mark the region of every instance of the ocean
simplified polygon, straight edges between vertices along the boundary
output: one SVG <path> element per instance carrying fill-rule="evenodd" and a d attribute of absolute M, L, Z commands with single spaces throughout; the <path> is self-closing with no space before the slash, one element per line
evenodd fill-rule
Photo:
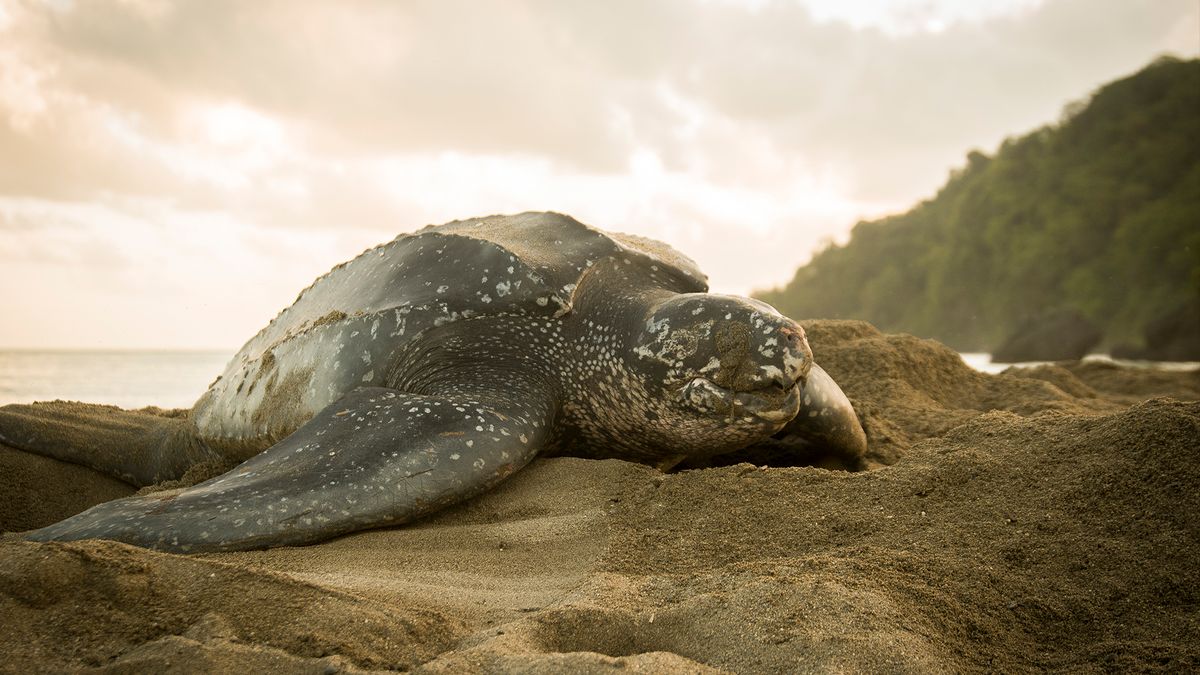
<path fill-rule="evenodd" d="M 125 408 L 138 408 L 152 405 L 164 408 L 190 408 L 222 371 L 234 352 L 230 351 L 64 351 L 0 350 L 0 405 L 58 399 L 110 404 Z"/>
<path fill-rule="evenodd" d="M 233 351 L 62 351 L 0 350 L 0 405 L 60 399 L 109 404 L 125 408 L 138 408 L 152 405 L 164 408 L 189 408 L 224 369 Z M 969 366 L 983 372 L 997 373 L 1014 364 L 994 364 L 987 353 L 965 353 L 961 356 Z M 1154 364 L 1160 368 L 1172 369 L 1195 368 L 1200 364 Z M 1088 359 L 1108 360 L 1105 356 L 1096 355 Z"/>

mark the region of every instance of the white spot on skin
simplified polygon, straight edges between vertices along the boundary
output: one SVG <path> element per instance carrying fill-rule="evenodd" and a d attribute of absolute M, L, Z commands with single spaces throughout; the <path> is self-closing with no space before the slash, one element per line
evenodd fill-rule
<path fill-rule="evenodd" d="M 792 349 L 784 349 L 783 358 L 784 367 L 791 377 L 799 376 L 803 372 L 803 368 L 805 361 L 804 357 L 798 356 Z"/>
<path fill-rule="evenodd" d="M 635 354 L 642 358 L 653 359 L 659 358 L 657 354 L 647 347 L 643 345 L 633 350 Z"/>

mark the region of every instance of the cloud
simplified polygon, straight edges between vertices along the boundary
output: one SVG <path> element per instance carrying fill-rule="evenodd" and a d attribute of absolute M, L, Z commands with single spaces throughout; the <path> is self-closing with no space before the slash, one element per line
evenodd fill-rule
<path fill-rule="evenodd" d="M 457 2 L 356 3 L 351 11 L 341 5 L 281 2 L 243 3 L 217 0 L 168 3 L 79 3 L 66 13 L 47 10 L 37 17 L 42 38 L 53 43 L 65 57 L 95 65 L 86 80 L 71 78 L 70 84 L 103 98 L 117 91 L 135 108 L 169 109 L 170 104 L 147 99 L 177 95 L 243 101 L 264 112 L 305 122 L 319 148 L 376 153 L 383 147 L 425 152 L 452 145 L 461 152 L 551 154 L 570 166 L 619 167 L 625 159 L 607 140 L 608 111 L 595 103 L 604 95 L 593 78 L 580 77 L 580 64 L 572 62 L 570 44 L 552 37 L 537 15 L 520 3 L 500 5 Z M 129 70 L 158 85 L 151 91 L 133 81 L 114 89 L 112 81 L 130 80 Z"/>
<path fill-rule="evenodd" d="M 42 200 L 20 200 L 0 203 L 0 286 L 4 288 L 2 339 L 8 345 L 50 348 L 229 348 L 240 344 L 296 298 L 296 294 L 336 261 L 354 256 L 376 242 L 377 234 L 360 230 L 289 230 L 250 225 L 219 214 L 180 214 L 169 205 L 146 202 L 125 203 L 120 209 L 107 205 L 84 205 Z"/>
<path fill-rule="evenodd" d="M 852 194 L 856 198 L 908 199 L 934 188 L 968 148 L 977 145 L 994 146 L 1003 135 L 1019 133 L 1054 119 L 1066 98 L 1079 98 L 1106 80 L 1141 67 L 1183 22 L 1195 26 L 1194 4 L 1156 1 L 1097 3 L 1092 0 L 1059 0 L 1015 16 L 953 25 L 940 32 L 893 36 L 871 29 L 855 31 L 840 23 L 815 24 L 801 6 L 773 2 L 754 14 L 728 6 L 708 14 L 689 44 L 702 46 L 687 58 L 688 76 L 675 79 L 684 97 L 769 139 L 780 151 L 848 167 L 853 179 Z"/>
<path fill-rule="evenodd" d="M 203 195 L 215 172 L 185 161 L 202 153 L 188 118 L 196 106 L 234 106 L 277 122 L 291 146 L 305 149 L 315 159 L 442 153 L 543 158 L 565 173 L 621 174 L 640 147 L 653 149 L 672 169 L 709 171 L 720 180 L 759 168 L 745 165 L 743 146 L 766 146 L 793 163 L 843 173 L 852 199 L 897 201 L 930 191 L 967 149 L 1052 119 L 1066 98 L 1082 96 L 1098 83 L 1142 65 L 1187 20 L 1192 5 L 1178 0 L 1111 1 L 1059 0 L 1014 15 L 947 24 L 941 32 L 895 35 L 834 20 L 815 21 L 806 6 L 783 1 L 754 4 L 671 2 L 355 3 L 352 11 L 340 4 L 196 1 L 21 5 L 6 35 L 5 70 L 26 83 L 2 99 L 8 113 L 0 144 L 22 169 L 0 175 L 0 189 L 19 194 L 74 194 L 73 188 Z M 924 23 L 930 18 L 910 3 L 900 10 Z M 176 152 L 154 155 L 156 144 Z"/>
<path fill-rule="evenodd" d="M 916 0 L 887 4 L 863 0 L 832 7 L 812 0 L 666 0 L 662 2 L 557 0 L 300 3 L 281 0 L 0 1 L 0 264 L 44 281 L 44 303 L 73 303 L 64 279 L 89 286 L 92 302 L 166 303 L 171 292 L 203 305 L 236 287 L 208 277 L 221 268 L 270 293 L 241 299 L 256 304 L 233 330 L 251 334 L 316 274 L 364 247 L 426 224 L 488 213 L 541 209 L 563 210 L 595 225 L 667 239 L 699 260 L 720 290 L 743 292 L 785 281 L 822 241 L 844 236 L 856 219 L 899 209 L 931 194 L 970 148 L 993 149 L 1003 137 L 1054 120 L 1063 104 L 1136 69 L 1167 48 L 1196 54 L 1197 5 L 1187 0 L 1018 0 L 1008 5 Z M 111 289 L 82 279 L 116 279 Z M 168 278 L 157 286 L 144 273 Z"/>

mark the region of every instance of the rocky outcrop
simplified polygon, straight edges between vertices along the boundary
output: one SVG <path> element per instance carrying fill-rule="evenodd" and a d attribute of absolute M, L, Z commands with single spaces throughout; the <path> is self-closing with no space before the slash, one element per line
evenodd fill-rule
<path fill-rule="evenodd" d="M 1049 361 L 1076 360 L 1089 353 L 1101 340 L 1101 333 L 1093 323 L 1076 310 L 1058 309 L 1046 312 L 1024 322 L 992 353 L 993 362 L 1006 363 L 1029 361 Z"/>
<path fill-rule="evenodd" d="M 1144 347 L 1121 345 L 1113 349 L 1112 355 L 1116 358 L 1165 361 L 1200 361 L 1200 306 L 1193 305 L 1183 307 L 1160 316 L 1148 324 L 1144 332 Z"/>

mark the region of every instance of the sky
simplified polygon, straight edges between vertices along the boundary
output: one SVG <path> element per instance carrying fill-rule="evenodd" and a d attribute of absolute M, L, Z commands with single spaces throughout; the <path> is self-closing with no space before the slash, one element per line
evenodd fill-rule
<path fill-rule="evenodd" d="M 663 239 L 698 261 L 716 292 L 745 293 L 782 284 L 820 247 L 845 240 L 856 221 L 905 210 L 932 195 L 973 148 L 992 153 L 1003 139 L 1058 120 L 1064 105 L 1166 53 L 1194 58 L 1200 50 L 1200 1 L 1196 0 L 579 0 L 300 1 L 0 0 L 0 348 L 237 349 L 317 276 L 373 245 L 432 223 L 497 213 L 554 209 L 594 226 Z"/>

